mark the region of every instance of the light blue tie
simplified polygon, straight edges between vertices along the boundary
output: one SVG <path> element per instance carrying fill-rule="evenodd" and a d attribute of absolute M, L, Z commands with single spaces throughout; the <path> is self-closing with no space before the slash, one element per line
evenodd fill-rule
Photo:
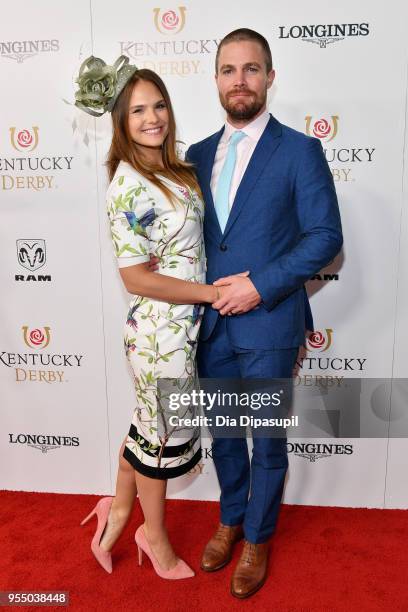
<path fill-rule="evenodd" d="M 231 136 L 225 161 L 218 180 L 215 199 L 215 208 L 222 232 L 224 232 L 227 222 L 229 214 L 229 195 L 236 162 L 237 153 L 236 149 L 238 144 L 246 135 L 243 131 L 235 131 Z"/>

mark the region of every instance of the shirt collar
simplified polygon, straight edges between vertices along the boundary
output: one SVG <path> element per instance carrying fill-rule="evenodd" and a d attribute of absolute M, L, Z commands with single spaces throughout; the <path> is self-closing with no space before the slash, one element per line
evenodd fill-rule
<path fill-rule="evenodd" d="M 233 126 L 226 120 L 224 132 L 222 136 L 222 142 L 228 142 L 232 135 L 236 131 L 240 131 L 244 132 L 247 136 L 256 142 L 259 140 L 269 121 L 270 117 L 269 111 L 265 110 L 262 114 L 248 124 L 243 128 L 238 129 Z"/>

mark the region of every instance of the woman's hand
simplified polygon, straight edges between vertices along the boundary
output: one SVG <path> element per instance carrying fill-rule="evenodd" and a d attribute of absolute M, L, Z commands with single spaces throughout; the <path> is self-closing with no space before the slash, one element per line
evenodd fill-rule
<path fill-rule="evenodd" d="M 150 260 L 148 263 L 148 268 L 150 272 L 154 272 L 158 270 L 159 269 L 159 265 L 160 259 L 152 254 L 150 254 Z"/>

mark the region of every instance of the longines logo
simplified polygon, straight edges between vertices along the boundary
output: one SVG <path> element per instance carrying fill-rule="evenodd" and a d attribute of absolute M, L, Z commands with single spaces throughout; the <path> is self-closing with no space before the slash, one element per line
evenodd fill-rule
<path fill-rule="evenodd" d="M 49 450 L 53 450 L 65 447 L 79 447 L 79 437 L 75 436 L 65 436 L 30 434 L 26 434 L 18 433 L 20 434 L 9 433 L 9 444 L 27 445 L 29 447 L 39 450 L 45 455 Z"/>
<path fill-rule="evenodd" d="M 334 333 L 332 328 L 326 328 L 326 329 L 314 331 L 305 342 L 306 356 L 300 356 L 296 363 L 297 367 L 304 373 L 308 370 L 319 371 L 325 371 L 330 370 L 346 372 L 353 371 L 363 371 L 367 360 L 366 358 L 350 357 L 324 356 L 320 355 L 331 349 Z"/>
<path fill-rule="evenodd" d="M 325 145 L 335 140 L 338 135 L 340 119 L 338 115 L 332 115 L 328 117 L 315 118 L 311 115 L 305 116 L 305 134 L 318 138 L 323 144 L 323 149 L 326 159 L 329 164 L 340 164 L 340 167 L 331 166 L 330 168 L 335 182 L 355 182 L 351 166 L 346 168 L 344 164 L 350 164 L 371 163 L 375 152 L 375 148 L 359 148 L 355 147 L 325 148 Z"/>
<path fill-rule="evenodd" d="M 313 443 L 303 443 L 287 442 L 287 450 L 288 454 L 293 454 L 296 456 L 306 459 L 311 463 L 315 463 L 318 459 L 327 458 L 337 455 L 349 455 L 353 454 L 353 444 L 335 444 Z"/>
<path fill-rule="evenodd" d="M 55 175 L 47 173 L 58 171 L 71 171 L 73 156 L 54 156 L 34 157 L 27 155 L 38 148 L 40 140 L 40 128 L 37 126 L 18 128 L 13 126 L 9 128 L 11 147 L 16 151 L 26 154 L 26 156 L 10 157 L 0 158 L 0 188 L 7 191 L 11 190 L 24 189 L 39 191 L 56 188 L 55 179 Z"/>
<path fill-rule="evenodd" d="M 15 274 L 15 281 L 32 282 L 51 282 L 51 275 L 47 274 L 40 274 L 36 275 L 31 273 L 33 272 L 43 267 L 46 263 L 46 244 L 44 239 L 19 239 L 16 241 L 17 251 L 17 259 L 20 266 L 32 272 L 27 275 L 19 274 Z"/>
<path fill-rule="evenodd" d="M 317 44 L 320 48 L 324 48 L 333 43 L 344 40 L 349 37 L 366 37 L 369 33 L 369 23 L 363 23 L 357 24 L 355 23 L 347 24 L 328 24 L 306 25 L 279 26 L 279 39 L 299 39 L 303 41 Z"/>
<path fill-rule="evenodd" d="M 152 69 L 163 77 L 171 75 L 184 77 L 205 72 L 201 59 L 193 59 L 194 56 L 214 56 L 221 39 L 198 39 L 180 40 L 177 35 L 184 30 L 186 23 L 186 6 L 181 6 L 170 8 L 153 8 L 152 27 L 163 36 L 158 41 L 120 41 L 120 54 L 124 54 L 136 60 L 139 67 Z"/>
<path fill-rule="evenodd" d="M 83 355 L 71 353 L 49 353 L 44 350 L 51 344 L 51 329 L 48 325 L 41 327 L 30 327 L 24 324 L 21 329 L 22 333 L 22 339 L 26 347 L 32 348 L 36 352 L 22 353 L 18 352 L 0 351 L 0 365 L 14 369 L 16 382 L 42 382 L 47 384 L 68 382 L 65 376 L 67 368 L 78 368 L 82 366 Z"/>
<path fill-rule="evenodd" d="M 20 63 L 41 53 L 59 52 L 59 41 L 54 39 L 52 40 L 15 41 L 0 42 L 0 53 L 1 57 L 12 59 Z"/>
<path fill-rule="evenodd" d="M 154 8 L 153 11 L 155 28 L 161 33 L 166 35 L 171 34 L 177 34 L 184 28 L 186 7 L 180 6 L 178 8 L 177 13 L 173 10 L 163 10 L 159 8 Z"/>

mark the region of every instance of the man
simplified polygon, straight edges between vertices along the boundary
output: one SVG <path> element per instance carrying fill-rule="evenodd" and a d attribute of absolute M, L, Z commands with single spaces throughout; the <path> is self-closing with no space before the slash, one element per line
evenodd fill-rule
<path fill-rule="evenodd" d="M 217 51 L 215 76 L 221 103 L 227 114 L 226 124 L 219 132 L 189 148 L 187 157 L 195 166 L 206 204 L 204 229 L 207 260 L 207 281 L 223 287 L 222 298 L 205 309 L 198 352 L 199 375 L 206 378 L 291 378 L 299 346 L 304 342 L 306 329 L 312 329 L 311 313 L 304 283 L 335 257 L 342 245 L 341 223 L 333 181 L 319 141 L 297 132 L 280 123 L 266 111 L 267 92 L 275 78 L 269 45 L 264 37 L 250 29 L 239 29 L 228 34 L 221 42 Z M 213 438 L 213 457 L 221 489 L 221 521 L 217 530 L 205 548 L 201 564 L 202 569 L 209 572 L 219 570 L 230 561 L 234 544 L 244 536 L 242 553 L 232 576 L 231 591 L 234 596 L 244 599 L 256 592 L 265 583 L 269 540 L 275 529 L 288 464 L 285 439 L 253 436 L 253 454 L 250 462 L 246 438 Z M 249 276 L 236 275 L 249 270 Z"/>

